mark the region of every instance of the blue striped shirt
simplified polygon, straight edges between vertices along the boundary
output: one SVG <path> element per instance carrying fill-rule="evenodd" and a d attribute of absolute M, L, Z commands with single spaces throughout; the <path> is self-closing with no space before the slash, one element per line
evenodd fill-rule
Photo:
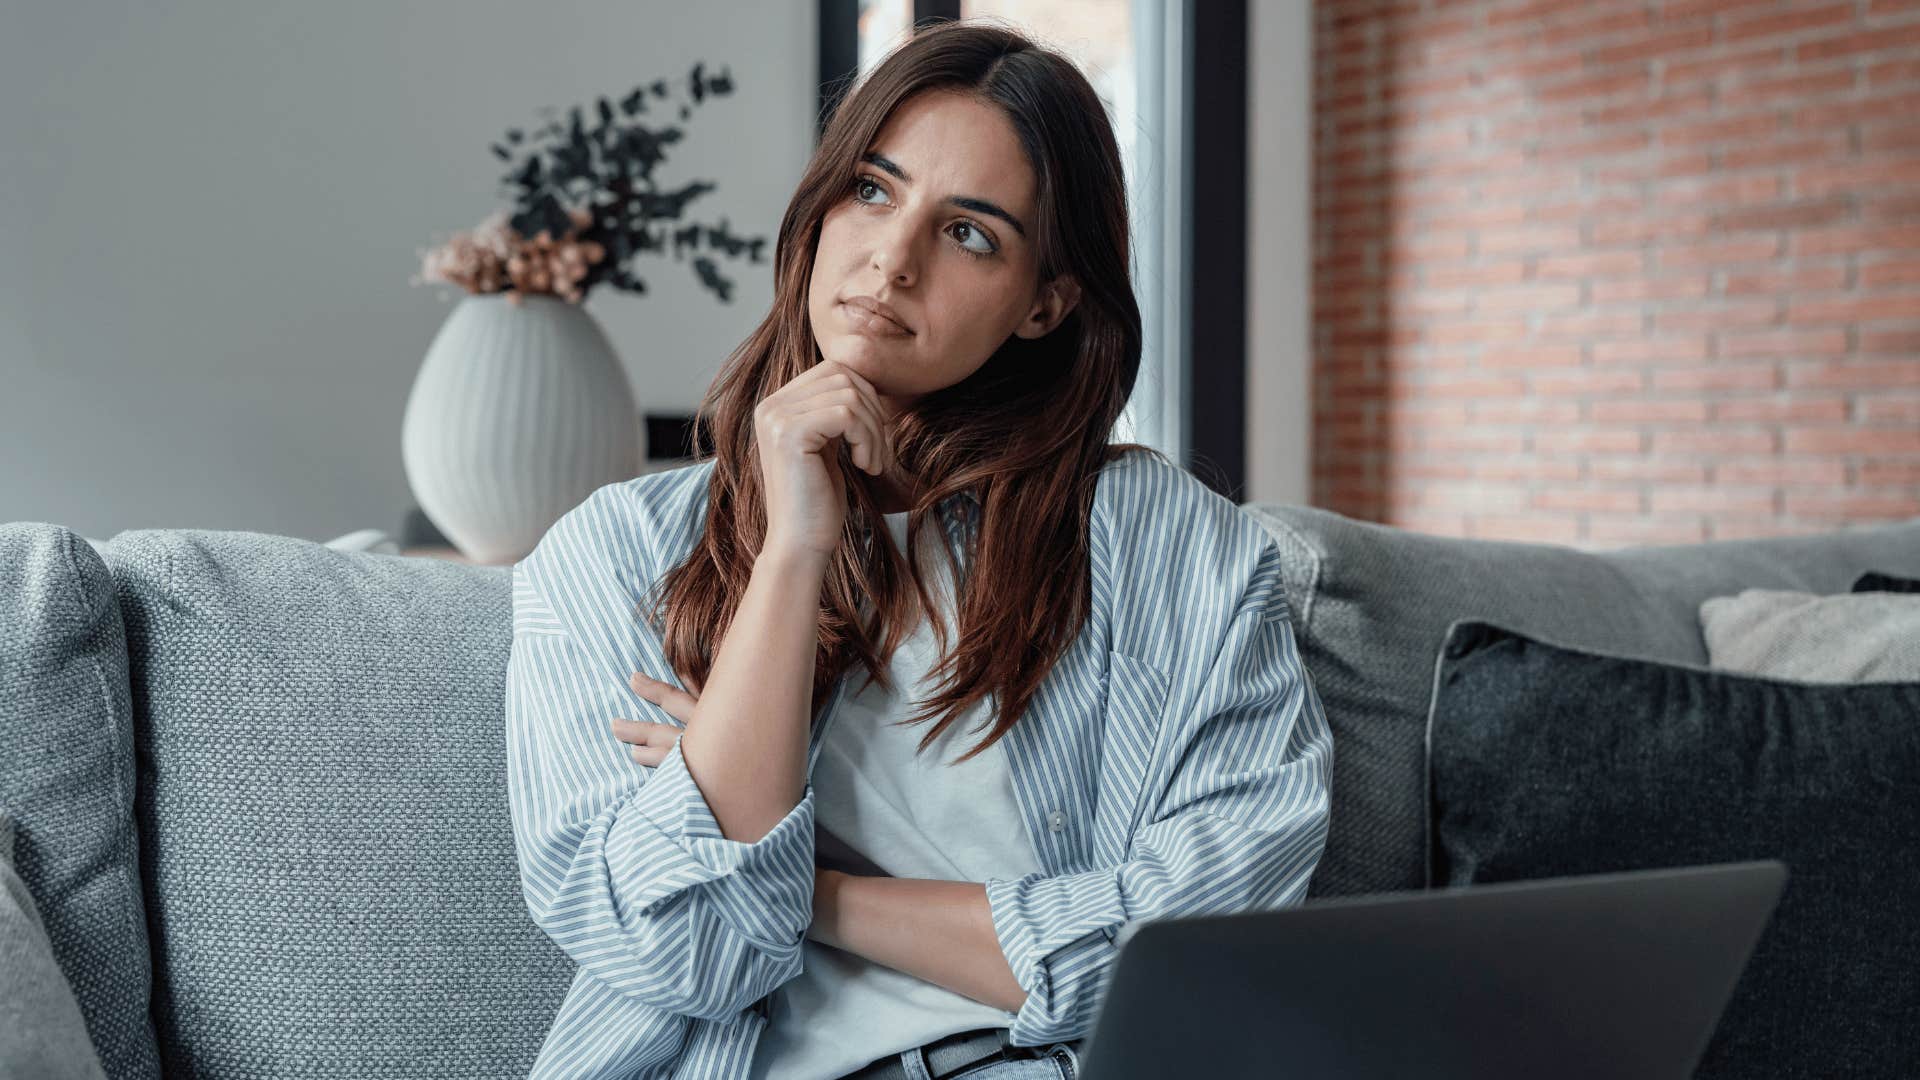
<path fill-rule="evenodd" d="M 1090 518 L 1092 615 L 1003 741 L 1027 832 L 1045 872 L 984 882 L 993 928 L 1016 981 L 1029 993 L 1017 1012 L 1002 1012 L 1014 1045 L 1041 1046 L 1088 1035 L 1129 922 L 1274 908 L 1300 903 L 1327 839 L 1332 738 L 1321 704 L 1297 650 L 1275 542 L 1254 518 L 1180 468 L 1134 450 L 1101 468 Z M 679 723 L 629 687 L 634 670 L 678 686 L 657 634 L 636 614 L 656 579 L 691 551 L 703 527 L 712 459 L 603 486 L 559 520 L 512 572 L 513 635 L 507 682 L 508 795 L 525 899 L 534 922 L 579 965 L 532 1076 L 745 1078 L 765 1019 L 765 996 L 798 973 L 812 912 L 815 793 L 809 780 L 798 805 L 756 842 L 725 838 L 675 745 L 654 768 L 635 763 L 608 725 L 613 716 Z M 982 509 L 970 491 L 943 500 L 936 515 L 965 582 Z M 843 677 L 811 722 L 809 778 L 833 713 L 857 667 Z"/>

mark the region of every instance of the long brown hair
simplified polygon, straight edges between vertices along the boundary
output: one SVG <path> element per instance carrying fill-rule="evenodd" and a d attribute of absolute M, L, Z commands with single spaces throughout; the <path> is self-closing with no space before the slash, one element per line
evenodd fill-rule
<path fill-rule="evenodd" d="M 955 570 L 958 647 L 949 652 L 944 620 L 932 617 L 941 657 L 934 670 L 943 687 L 907 724 L 942 717 L 918 743 L 922 752 L 975 701 L 997 694 L 998 714 L 992 730 L 962 761 L 986 749 L 1017 722 L 1041 680 L 1078 634 L 1091 612 L 1089 518 L 1099 467 L 1142 445 L 1108 443 L 1137 379 L 1142 324 L 1130 280 L 1127 200 L 1122 163 L 1107 114 L 1094 90 L 1072 62 L 1006 26 L 971 20 L 930 25 L 899 46 L 838 101 L 778 230 L 773 310 L 716 375 L 696 416 L 696 443 L 714 446 L 704 534 L 686 560 L 662 576 L 653 613 L 671 668 L 704 687 L 716 650 L 745 593 L 767 528 L 752 422 L 755 404 L 821 359 L 808 316 L 808 289 L 823 216 L 851 194 L 860 157 L 896 106 L 924 90 L 960 91 L 999 107 L 1010 121 L 1039 183 L 1036 239 L 1041 282 L 1069 273 L 1081 288 L 1079 303 L 1053 332 L 1032 341 L 1012 335 L 977 372 L 951 387 L 928 393 L 894 419 L 893 439 L 899 466 L 924 486 L 909 513 L 906 556 L 886 539 L 871 476 L 854 466 L 844 440 L 837 450 L 848 496 L 847 530 L 823 580 L 811 716 L 855 662 L 891 691 L 884 660 L 911 630 L 914 587 L 923 611 L 936 612 L 914 554 L 924 517 L 956 492 L 972 491 L 980 512 L 970 567 Z M 871 602 L 871 624 L 861 625 L 861 603 Z"/>

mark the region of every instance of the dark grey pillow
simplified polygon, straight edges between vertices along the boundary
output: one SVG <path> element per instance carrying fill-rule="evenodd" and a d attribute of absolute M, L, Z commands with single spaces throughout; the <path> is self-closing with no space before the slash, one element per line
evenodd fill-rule
<path fill-rule="evenodd" d="M 1450 886 L 1768 858 L 1786 862 L 1790 879 L 1695 1073 L 1699 1077 L 1911 1077 L 1920 1074 L 1920 1042 L 1912 1023 L 1920 1013 L 1920 920 L 1913 917 L 1920 873 L 1920 683 L 1806 684 L 1596 653 L 1543 642 L 1483 621 L 1453 623 L 1436 666 L 1429 736 L 1433 881 Z"/>
<path fill-rule="evenodd" d="M 1855 593 L 1870 592 L 1920 593 L 1920 579 L 1905 578 L 1879 572 L 1870 571 L 1859 577 L 1854 583 L 1850 591 Z"/>

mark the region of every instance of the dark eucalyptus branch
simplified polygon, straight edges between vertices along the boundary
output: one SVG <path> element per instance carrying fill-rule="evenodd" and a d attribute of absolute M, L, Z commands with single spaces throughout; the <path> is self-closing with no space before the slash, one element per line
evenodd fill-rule
<path fill-rule="evenodd" d="M 563 126 L 553 106 L 538 110 L 548 121 L 531 134 L 515 127 L 490 148 L 497 158 L 514 164 L 500 181 L 514 199 L 509 225 L 522 238 L 571 239 L 590 251 L 597 244 L 605 256 L 591 263 L 577 285 L 580 294 L 603 281 L 612 287 L 644 295 L 646 284 L 632 273 L 632 261 L 641 254 L 671 252 L 678 261 L 691 252 L 697 281 L 729 304 L 735 283 L 721 272 L 714 256 L 764 263 L 767 238 L 737 236 L 724 217 L 717 226 L 694 223 L 680 224 L 690 203 L 717 187 L 711 180 L 695 180 L 664 190 L 654 180 L 654 169 L 666 160 L 667 148 L 683 139 L 683 128 L 671 123 L 651 128 L 640 119 L 649 113 L 649 96 L 656 108 L 675 108 L 682 123 L 710 96 L 731 95 L 735 89 L 729 73 L 709 74 L 696 62 L 686 81 L 687 101 L 664 102 L 671 94 L 664 78 L 634 89 L 616 103 L 603 95 L 594 104 L 596 122 L 589 128 L 583 107 L 572 107 Z"/>

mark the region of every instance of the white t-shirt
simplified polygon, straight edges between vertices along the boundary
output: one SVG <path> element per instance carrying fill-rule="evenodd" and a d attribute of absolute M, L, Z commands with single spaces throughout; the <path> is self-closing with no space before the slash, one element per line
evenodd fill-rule
<path fill-rule="evenodd" d="M 891 658 L 890 671 L 901 696 L 888 696 L 877 682 L 852 693 L 867 677 L 858 670 L 831 720 L 810 780 L 815 788 L 816 849 L 820 864 L 858 874 L 978 882 L 990 877 L 1015 878 L 1043 870 L 1023 825 L 1001 741 L 962 764 L 947 764 L 979 743 L 996 703 L 991 694 L 953 722 L 925 752 L 916 755 L 917 744 L 934 721 L 889 727 L 914 712 L 928 693 L 927 671 L 937 661 L 934 631 L 924 618 Z M 803 942 L 803 972 L 775 990 L 751 1067 L 751 1080 L 828 1080 L 846 1075 L 873 1060 L 952 1034 L 978 1028 L 1011 1026 L 1014 1014 L 809 938 Z M 921 528 L 921 564 L 953 638 L 953 586 L 937 521 L 929 518 Z M 897 548 L 904 550 L 907 513 L 883 515 Z"/>

